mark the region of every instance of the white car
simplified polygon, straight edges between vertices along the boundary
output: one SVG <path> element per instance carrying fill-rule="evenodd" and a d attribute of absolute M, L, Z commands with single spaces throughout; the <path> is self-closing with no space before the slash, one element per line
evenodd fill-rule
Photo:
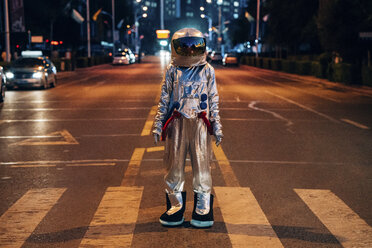
<path fill-rule="evenodd" d="M 123 52 L 119 52 L 114 55 L 112 64 L 115 65 L 126 65 L 130 64 L 130 56 L 127 52 L 121 51 Z"/>

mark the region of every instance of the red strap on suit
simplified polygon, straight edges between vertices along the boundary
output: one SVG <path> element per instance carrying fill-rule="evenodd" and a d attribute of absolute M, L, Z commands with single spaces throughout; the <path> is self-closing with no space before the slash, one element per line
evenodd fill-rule
<path fill-rule="evenodd" d="M 164 141 L 166 140 L 167 128 L 169 125 L 174 119 L 175 118 L 180 118 L 182 116 L 178 111 L 174 111 L 172 115 L 167 121 L 164 125 L 162 129 L 162 135 L 161 140 Z"/>
<path fill-rule="evenodd" d="M 207 129 L 210 135 L 213 135 L 213 128 L 210 122 L 206 116 L 206 112 L 202 112 L 198 114 L 198 118 L 202 118 L 207 127 Z"/>
<path fill-rule="evenodd" d="M 172 115 L 167 121 L 163 127 L 162 129 L 162 133 L 161 140 L 164 141 L 166 140 L 167 133 L 167 129 L 168 127 L 175 118 L 179 118 L 182 117 L 182 114 L 177 111 L 174 111 Z M 204 119 L 203 120 L 207 127 L 208 133 L 211 135 L 213 135 L 213 128 L 210 122 L 206 116 L 206 112 L 202 112 L 198 114 L 198 118 Z"/>

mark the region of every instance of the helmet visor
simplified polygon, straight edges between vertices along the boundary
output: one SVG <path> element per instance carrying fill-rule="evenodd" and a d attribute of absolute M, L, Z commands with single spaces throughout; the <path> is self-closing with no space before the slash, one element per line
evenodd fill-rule
<path fill-rule="evenodd" d="M 199 37 L 184 37 L 174 40 L 173 41 L 173 46 L 177 54 L 183 56 L 198 56 L 204 54 L 206 50 L 206 42 L 205 38 Z"/>

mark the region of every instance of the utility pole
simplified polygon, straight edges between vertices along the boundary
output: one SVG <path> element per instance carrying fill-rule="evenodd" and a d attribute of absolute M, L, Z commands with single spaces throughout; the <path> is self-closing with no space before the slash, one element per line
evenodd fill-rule
<path fill-rule="evenodd" d="M 115 54 L 115 0 L 112 0 L 112 33 L 113 49 L 113 57 Z"/>
<path fill-rule="evenodd" d="M 86 7 L 87 23 L 87 55 L 89 59 L 91 56 L 91 44 L 90 35 L 91 37 L 90 32 L 90 8 L 89 1 L 91 0 L 86 0 Z"/>
<path fill-rule="evenodd" d="M 5 20 L 5 31 L 6 35 L 5 39 L 6 47 L 6 61 L 9 62 L 10 62 L 11 58 L 10 49 L 10 40 L 9 23 L 8 6 L 8 0 L 4 0 L 4 4 Z"/>
<path fill-rule="evenodd" d="M 160 0 L 160 29 L 163 30 L 164 30 L 164 0 Z"/>
<path fill-rule="evenodd" d="M 256 41 L 255 39 L 256 47 L 256 57 L 258 57 L 258 50 L 259 34 L 259 24 L 260 8 L 260 0 L 257 0 L 257 13 L 256 28 Z"/>

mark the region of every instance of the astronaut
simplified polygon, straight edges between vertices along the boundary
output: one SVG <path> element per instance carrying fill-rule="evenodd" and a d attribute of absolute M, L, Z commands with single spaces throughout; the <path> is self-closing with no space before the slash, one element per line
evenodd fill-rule
<path fill-rule="evenodd" d="M 187 153 L 191 160 L 193 175 L 194 207 L 190 224 L 196 227 L 210 227 L 214 224 L 213 211 L 213 197 L 211 193 L 212 183 L 210 163 L 211 147 L 211 138 L 210 133 L 214 135 L 217 146 L 221 143 L 223 136 L 219 112 L 219 97 L 215 77 L 214 69 L 206 60 L 206 41 L 201 32 L 192 28 L 185 28 L 177 31 L 173 36 L 171 43 L 171 62 L 167 69 L 163 80 L 159 104 L 152 131 L 156 144 L 160 139 L 165 140 L 164 164 L 166 168 L 165 183 L 167 210 L 159 219 L 161 224 L 167 226 L 174 226 L 181 225 L 184 221 L 184 215 L 186 200 L 184 169 Z"/>

